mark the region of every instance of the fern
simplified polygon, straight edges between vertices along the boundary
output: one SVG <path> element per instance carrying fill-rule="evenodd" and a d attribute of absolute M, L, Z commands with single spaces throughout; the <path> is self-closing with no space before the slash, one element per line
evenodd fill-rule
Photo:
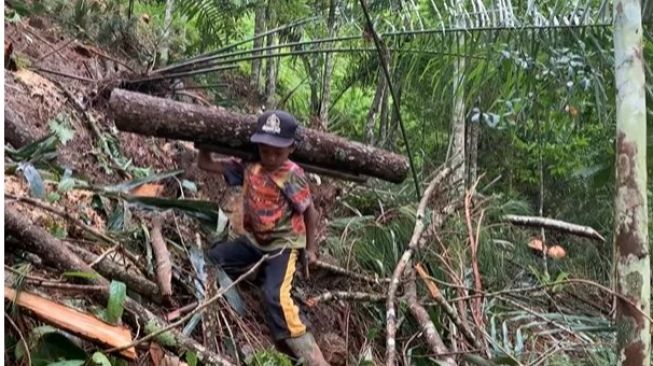
<path fill-rule="evenodd" d="M 197 28 L 204 37 L 204 45 L 211 44 L 219 47 L 228 43 L 230 39 L 236 36 L 237 24 L 237 20 L 253 8 L 256 2 L 247 0 L 240 1 L 234 0 L 190 0 L 181 2 L 180 5 L 176 10 L 179 14 L 195 21 Z"/>

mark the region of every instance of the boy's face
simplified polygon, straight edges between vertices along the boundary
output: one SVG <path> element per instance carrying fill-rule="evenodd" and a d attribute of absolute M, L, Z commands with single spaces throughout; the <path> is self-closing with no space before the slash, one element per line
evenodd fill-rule
<path fill-rule="evenodd" d="M 258 144 L 259 154 L 262 167 L 267 171 L 273 171 L 279 168 L 285 163 L 289 156 L 293 151 L 293 147 L 280 148 L 262 144 Z"/>

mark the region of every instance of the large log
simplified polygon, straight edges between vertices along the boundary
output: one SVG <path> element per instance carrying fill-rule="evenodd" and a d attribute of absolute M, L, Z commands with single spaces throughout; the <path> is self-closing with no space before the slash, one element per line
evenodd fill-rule
<path fill-rule="evenodd" d="M 110 109 L 116 125 L 120 130 L 144 135 L 218 145 L 233 149 L 249 151 L 254 148 L 248 140 L 256 127 L 256 116 L 241 114 L 213 107 L 205 107 L 118 89 L 114 89 L 110 99 Z M 298 138 L 300 142 L 292 156 L 295 161 L 329 169 L 375 177 L 395 183 L 401 182 L 406 178 L 409 166 L 406 158 L 400 155 L 339 137 L 334 135 L 309 129 L 301 129 Z"/>

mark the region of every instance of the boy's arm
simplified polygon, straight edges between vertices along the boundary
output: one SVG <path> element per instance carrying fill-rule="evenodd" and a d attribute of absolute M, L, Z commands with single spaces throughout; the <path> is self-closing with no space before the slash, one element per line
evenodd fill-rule
<path fill-rule="evenodd" d="M 306 230 L 306 252 L 308 259 L 308 264 L 312 264 L 317 261 L 318 245 L 316 236 L 317 232 L 318 216 L 317 211 L 314 206 L 312 201 L 307 208 L 304 213 L 304 219 Z"/>
<path fill-rule="evenodd" d="M 198 159 L 198 167 L 201 169 L 217 173 L 224 173 L 226 165 L 233 162 L 233 158 L 214 159 L 210 151 L 200 149 Z"/>

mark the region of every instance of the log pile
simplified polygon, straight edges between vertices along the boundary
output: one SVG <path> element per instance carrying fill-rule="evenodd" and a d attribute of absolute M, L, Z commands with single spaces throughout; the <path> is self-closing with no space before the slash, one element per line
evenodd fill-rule
<path fill-rule="evenodd" d="M 241 114 L 213 107 L 206 107 L 174 101 L 119 89 L 114 89 L 110 99 L 110 111 L 119 130 L 144 135 L 164 138 L 190 141 L 214 146 L 214 151 L 231 151 L 231 155 L 250 154 L 255 151 L 249 139 L 256 126 L 256 116 Z M 298 136 L 298 144 L 291 158 L 299 163 L 322 169 L 322 173 L 334 172 L 356 177 L 370 176 L 395 183 L 400 183 L 406 178 L 409 166 L 406 158 L 394 153 L 348 140 L 334 135 L 309 129 L 300 129 Z"/>

